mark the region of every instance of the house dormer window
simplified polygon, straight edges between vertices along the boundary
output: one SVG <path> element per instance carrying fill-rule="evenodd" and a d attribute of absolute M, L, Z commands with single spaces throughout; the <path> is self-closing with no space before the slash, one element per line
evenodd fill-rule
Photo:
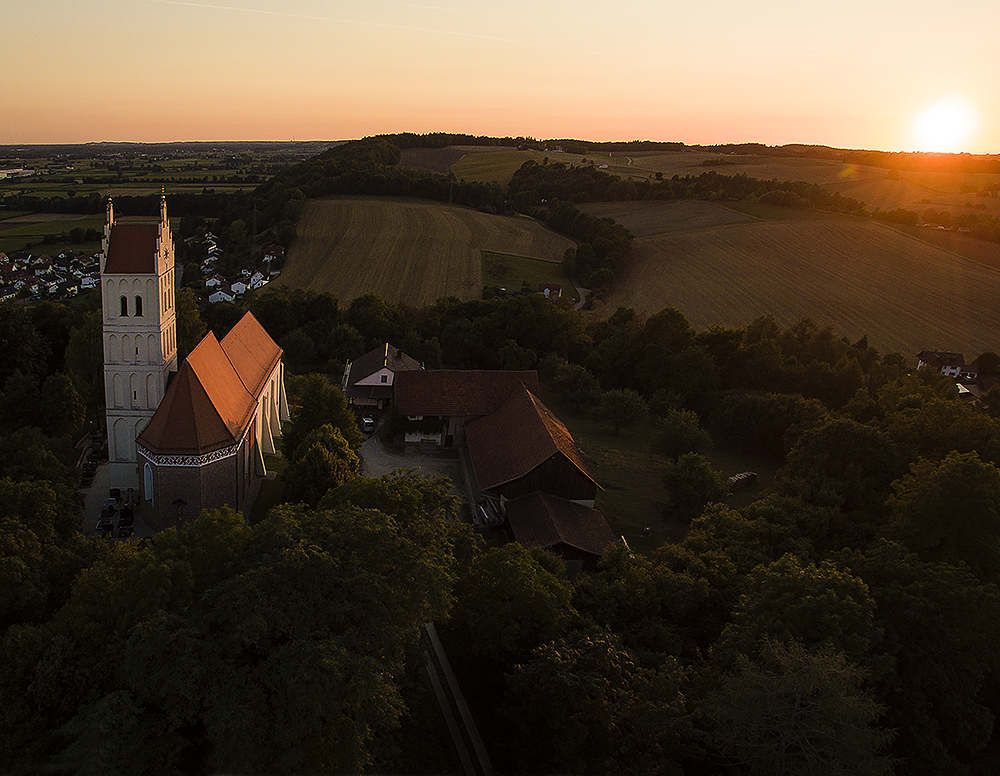
<path fill-rule="evenodd" d="M 127 305 L 127 296 L 121 296 L 120 301 L 120 316 L 128 316 Z"/>
<path fill-rule="evenodd" d="M 387 375 L 383 374 L 382 376 L 381 374 L 381 382 L 383 383 L 387 383 Z"/>
<path fill-rule="evenodd" d="M 142 301 L 142 296 L 135 296 L 135 316 L 143 316 Z"/>

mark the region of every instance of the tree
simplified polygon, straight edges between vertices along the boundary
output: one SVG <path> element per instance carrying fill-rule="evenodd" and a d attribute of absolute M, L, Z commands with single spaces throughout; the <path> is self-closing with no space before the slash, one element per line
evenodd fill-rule
<path fill-rule="evenodd" d="M 597 629 L 590 632 L 575 632 L 536 649 L 529 660 L 515 667 L 509 678 L 501 713 L 514 731 L 508 740 L 517 764 L 524 772 L 547 773 L 593 773 L 682 774 L 678 759 L 690 752 L 693 735 L 682 690 L 687 676 L 675 661 L 667 660 L 657 672 L 641 668 L 610 631 Z"/>
<path fill-rule="evenodd" d="M 206 334 L 207 328 L 199 312 L 197 299 L 193 290 L 189 288 L 183 288 L 175 294 L 175 319 L 177 335 L 178 363 L 182 363 L 187 356 Z"/>
<path fill-rule="evenodd" d="M 44 375 L 46 363 L 51 353 L 51 349 L 32 323 L 26 311 L 22 306 L 11 301 L 0 302 L 0 385 L 4 385 L 13 374 L 18 371 L 25 375 L 39 379 Z"/>
<path fill-rule="evenodd" d="M 786 466 L 779 472 L 778 485 L 783 492 L 803 497 L 807 502 L 823 506 L 835 506 L 844 511 L 864 509 L 880 513 L 891 482 L 900 474 L 902 464 L 895 444 L 886 434 L 848 419 L 838 419 L 804 433 L 788 456 Z"/>
<path fill-rule="evenodd" d="M 518 660 L 526 658 L 532 649 L 562 634 L 573 611 L 571 604 L 572 588 L 566 579 L 557 577 L 542 567 L 521 545 L 512 542 L 483 553 L 473 560 L 456 585 L 456 600 L 451 627 L 465 654 L 473 657 L 480 663 L 488 663 L 501 670 L 508 668 Z"/>
<path fill-rule="evenodd" d="M 359 474 L 361 466 L 359 457 L 351 448 L 339 430 L 329 425 L 325 425 L 309 433 L 296 449 L 290 466 L 285 475 L 288 500 L 304 502 L 315 507 L 328 490 L 346 482 Z"/>
<path fill-rule="evenodd" d="M 297 457 L 296 450 L 309 433 L 325 425 L 329 425 L 337 429 L 353 449 L 358 449 L 364 441 L 364 436 L 358 427 L 356 418 L 350 409 L 342 392 L 332 384 L 329 378 L 322 374 L 313 373 L 289 380 L 286 386 L 294 398 L 290 422 L 283 430 L 283 448 L 287 456 Z"/>
<path fill-rule="evenodd" d="M 102 330 L 103 324 L 101 311 L 89 311 L 84 315 L 80 324 L 72 329 L 65 353 L 66 368 L 83 400 L 89 417 L 93 420 L 100 416 L 100 409 L 104 404 L 104 360 Z"/>
<path fill-rule="evenodd" d="M 579 414 L 583 412 L 598 402 L 601 396 L 600 385 L 592 373 L 583 366 L 578 364 L 563 364 L 558 367 L 553 381 L 553 385 L 563 399 L 572 405 Z"/>
<path fill-rule="evenodd" d="M 614 428 L 614 435 L 619 435 L 621 429 L 630 428 L 641 422 L 647 413 L 647 408 L 644 402 L 637 392 L 631 389 L 616 389 L 605 392 L 601 397 L 600 404 L 596 411 L 599 417 Z"/>
<path fill-rule="evenodd" d="M 43 420 L 44 430 L 50 435 L 56 437 L 75 437 L 85 422 L 85 409 L 83 401 L 70 378 L 64 373 L 60 372 L 48 376 L 42 385 L 41 396 L 42 405 L 45 409 Z"/>
<path fill-rule="evenodd" d="M 351 505 L 363 509 L 373 509 L 390 516 L 403 526 L 414 520 L 435 520 L 458 521 L 461 500 L 450 492 L 453 483 L 447 478 L 420 474 L 418 469 L 398 469 L 379 478 L 353 477 L 329 492 L 321 503 L 323 509 L 334 509 Z"/>
<path fill-rule="evenodd" d="M 508 339 L 505 343 L 497 352 L 500 369 L 517 370 L 526 370 L 534 367 L 537 362 L 537 355 L 533 349 L 520 347 L 514 339 Z"/>
<path fill-rule="evenodd" d="M 793 776 L 821 773 L 848 776 L 889 776 L 892 772 L 891 761 L 881 753 L 891 736 L 874 726 L 883 709 L 862 690 L 866 674 L 833 648 L 812 652 L 796 641 L 767 640 L 756 658 L 741 656 L 732 670 L 723 676 L 717 689 L 704 700 L 699 712 L 713 724 L 712 737 L 719 750 L 734 764 L 747 768 L 751 774 Z"/>
<path fill-rule="evenodd" d="M 723 500 L 727 492 L 723 479 L 704 456 L 693 452 L 680 455 L 676 460 L 669 462 L 662 480 L 670 498 L 670 503 L 681 517 L 690 520 L 699 515 L 709 503 Z"/>
<path fill-rule="evenodd" d="M 0 481 L 0 633 L 13 623 L 44 621 L 69 596 L 71 580 L 84 563 L 86 543 L 78 533 L 79 510 L 70 488 L 47 482 L 16 482 L 3 477 Z"/>
<path fill-rule="evenodd" d="M 1000 470 L 979 458 L 978 454 L 951 452 L 940 463 L 923 459 L 912 465 L 910 473 L 894 484 L 895 494 L 889 499 L 893 518 L 888 532 L 902 541 L 926 560 L 938 560 L 953 563 L 964 562 L 985 579 L 1000 583 Z"/>
<path fill-rule="evenodd" d="M 862 664 L 876 640 L 878 633 L 875 617 L 875 604 L 864 582 L 829 560 L 818 565 L 801 561 L 790 553 L 769 564 L 755 568 L 745 580 L 743 594 L 716 648 L 717 655 L 724 660 L 738 653 L 753 658 L 759 648 L 770 639 L 785 643 L 796 642 L 815 652 L 830 647 L 856 664 Z"/>
<path fill-rule="evenodd" d="M 402 527 L 378 512 L 348 509 L 324 513 L 285 505 L 251 528 L 231 509 L 208 512 L 180 528 L 162 532 L 149 544 L 94 542 L 104 556 L 77 577 L 68 601 L 48 623 L 10 628 L 0 641 L 0 682 L 16 695 L 0 707 L 0 721 L 11 726 L 0 742 L 5 765 L 25 772 L 58 768 L 74 773 L 361 772 L 371 768 L 375 753 L 397 726 L 403 710 L 400 689 L 407 657 L 416 653 L 421 623 L 446 616 L 457 565 L 451 549 L 457 533 Z"/>
<path fill-rule="evenodd" d="M 697 415 L 692 411 L 672 409 L 667 411 L 661 422 L 653 447 L 654 451 L 669 458 L 674 459 L 686 453 L 692 452 L 703 454 L 709 452 L 712 446 L 711 434 L 701 428 Z"/>
<path fill-rule="evenodd" d="M 980 582 L 968 566 L 939 562 L 924 562 L 901 544 L 882 539 L 863 550 L 840 553 L 836 559 L 866 584 L 877 608 L 880 637 L 871 653 L 872 689 L 888 708 L 883 726 L 897 732 L 892 751 L 901 764 L 898 771 L 923 776 L 944 773 L 961 773 L 994 736 L 994 713 L 987 688 L 1000 667 L 1000 645 L 992 635 L 1000 614 L 1000 592 L 996 585 Z"/>

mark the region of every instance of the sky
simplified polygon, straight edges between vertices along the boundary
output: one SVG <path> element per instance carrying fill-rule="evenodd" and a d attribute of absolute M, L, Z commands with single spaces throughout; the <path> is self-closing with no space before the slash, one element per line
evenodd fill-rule
<path fill-rule="evenodd" d="M 2 0 L 0 16 L 0 144 L 210 140 L 333 140 L 407 131 L 611 140 L 643 139 L 701 144 L 756 142 L 772 145 L 807 143 L 849 148 L 1000 153 L 1000 2 L 996 0 L 840 0 L 835 3 L 782 0 L 386 0 Z"/>

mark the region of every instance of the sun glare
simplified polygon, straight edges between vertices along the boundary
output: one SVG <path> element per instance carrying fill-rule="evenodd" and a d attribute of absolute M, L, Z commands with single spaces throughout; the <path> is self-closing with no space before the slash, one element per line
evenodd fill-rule
<path fill-rule="evenodd" d="M 961 98 L 953 97 L 941 100 L 928 107 L 916 117 L 913 127 L 913 139 L 918 150 L 940 152 L 958 152 L 966 150 L 966 146 L 973 136 L 977 128 L 977 114 L 971 103 Z"/>

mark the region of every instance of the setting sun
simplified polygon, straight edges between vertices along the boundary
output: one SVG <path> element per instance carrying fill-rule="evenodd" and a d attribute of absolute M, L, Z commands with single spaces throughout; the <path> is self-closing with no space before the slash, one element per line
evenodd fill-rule
<path fill-rule="evenodd" d="M 978 121 L 974 106 L 968 101 L 961 98 L 953 97 L 941 100 L 928 107 L 919 114 L 914 122 L 913 131 L 914 142 L 918 150 L 940 152 L 958 152 L 965 151 L 977 128 Z"/>

